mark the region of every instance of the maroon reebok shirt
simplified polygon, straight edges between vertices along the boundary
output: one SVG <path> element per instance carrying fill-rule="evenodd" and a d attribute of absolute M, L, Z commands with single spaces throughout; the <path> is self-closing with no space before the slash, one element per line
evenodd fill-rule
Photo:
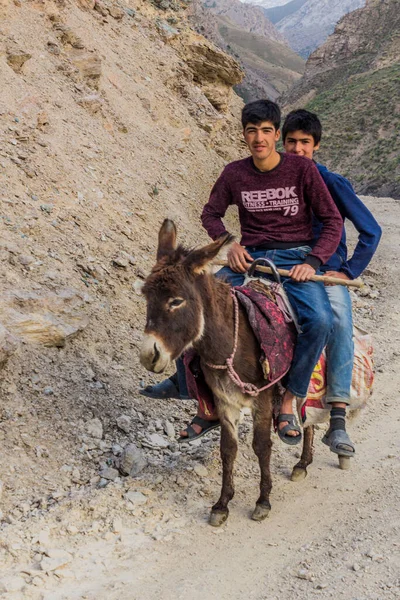
<path fill-rule="evenodd" d="M 229 205 L 234 204 L 238 206 L 243 246 L 273 245 L 274 242 L 283 243 L 299 242 L 302 244 L 313 241 L 312 222 L 312 212 L 323 224 L 322 234 L 310 254 L 324 264 L 336 250 L 341 238 L 343 222 L 339 212 L 317 168 L 310 159 L 292 154 L 281 154 L 281 163 L 269 172 L 259 172 L 254 166 L 252 157 L 233 162 L 227 165 L 213 187 L 208 203 L 204 207 L 201 218 L 204 227 L 213 240 L 226 232 L 222 219 Z"/>

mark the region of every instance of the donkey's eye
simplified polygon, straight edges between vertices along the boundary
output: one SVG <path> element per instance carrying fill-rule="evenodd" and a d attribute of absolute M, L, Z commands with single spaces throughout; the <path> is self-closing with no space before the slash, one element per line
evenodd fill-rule
<path fill-rule="evenodd" d="M 184 303 L 184 299 L 180 298 L 173 298 L 175 299 L 171 299 L 168 304 L 169 306 L 169 308 L 176 308 L 180 306 Z"/>

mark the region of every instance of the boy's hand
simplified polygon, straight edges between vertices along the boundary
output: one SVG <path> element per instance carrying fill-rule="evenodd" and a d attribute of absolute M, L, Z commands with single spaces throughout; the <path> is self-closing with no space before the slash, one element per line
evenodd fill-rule
<path fill-rule="evenodd" d="M 315 274 L 315 269 L 310 265 L 306 263 L 295 265 L 289 272 L 289 276 L 293 279 L 298 282 L 304 282 L 309 281 L 311 277 Z"/>
<path fill-rule="evenodd" d="M 249 266 L 248 262 L 253 262 L 253 258 L 251 256 L 244 247 L 241 246 L 238 242 L 234 242 L 231 246 L 227 254 L 228 263 L 230 268 L 235 272 L 244 273 L 248 270 Z"/>
<path fill-rule="evenodd" d="M 341 272 L 332 271 L 328 271 L 323 274 L 330 277 L 333 277 L 345 280 L 350 280 L 350 279 L 345 273 Z M 336 284 L 325 283 L 326 286 L 331 286 Z"/>

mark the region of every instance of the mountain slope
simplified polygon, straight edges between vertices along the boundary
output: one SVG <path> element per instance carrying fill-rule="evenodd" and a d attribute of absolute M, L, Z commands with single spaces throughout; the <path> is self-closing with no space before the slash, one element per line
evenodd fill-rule
<path fill-rule="evenodd" d="M 304 76 L 285 97 L 286 109 L 305 106 L 321 116 L 325 131 L 320 158 L 333 169 L 349 177 L 360 192 L 400 197 L 400 140 L 399 136 L 400 116 L 400 106 L 398 100 L 400 92 L 400 16 L 398 0 L 368 0 L 366 6 L 344 17 L 337 26 L 335 31 L 325 44 L 311 55 L 307 63 Z"/>
<path fill-rule="evenodd" d="M 242 83 L 235 88 L 246 101 L 254 100 L 264 95 L 258 91 L 262 80 L 271 86 L 268 96 L 274 100 L 292 85 L 299 78 L 304 66 L 304 61 L 289 48 L 284 45 L 270 40 L 264 37 L 249 33 L 233 25 L 226 19 L 220 17 L 218 21 L 220 34 L 229 47 L 240 60 L 247 75 Z M 252 82 L 246 81 L 251 73 L 255 75 Z"/>
<path fill-rule="evenodd" d="M 265 17 L 261 9 L 257 7 L 245 6 L 237 0 L 218 0 L 204 4 L 198 0 L 192 3 L 192 22 L 199 32 L 239 60 L 245 72 L 245 77 L 242 83 L 235 86 L 235 90 L 247 101 L 263 97 L 275 99 L 295 82 L 300 76 L 303 71 L 304 61 L 292 50 L 288 46 L 281 35 Z"/>
<path fill-rule="evenodd" d="M 287 44 L 285 37 L 277 30 L 265 15 L 263 10 L 259 7 L 254 5 L 245 4 L 238 0 L 206 0 L 203 4 L 204 7 L 210 10 L 213 14 L 227 18 L 233 23 L 243 29 L 251 33 L 265 37 L 272 41 L 276 41 L 282 44 Z"/>

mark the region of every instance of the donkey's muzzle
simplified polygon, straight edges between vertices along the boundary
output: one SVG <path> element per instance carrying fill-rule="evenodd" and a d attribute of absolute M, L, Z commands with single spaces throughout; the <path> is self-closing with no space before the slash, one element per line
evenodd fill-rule
<path fill-rule="evenodd" d="M 170 353 L 166 350 L 161 340 L 158 339 L 152 334 L 145 335 L 140 353 L 140 363 L 148 370 L 157 373 L 162 373 L 168 365 L 170 363 L 171 357 Z"/>

